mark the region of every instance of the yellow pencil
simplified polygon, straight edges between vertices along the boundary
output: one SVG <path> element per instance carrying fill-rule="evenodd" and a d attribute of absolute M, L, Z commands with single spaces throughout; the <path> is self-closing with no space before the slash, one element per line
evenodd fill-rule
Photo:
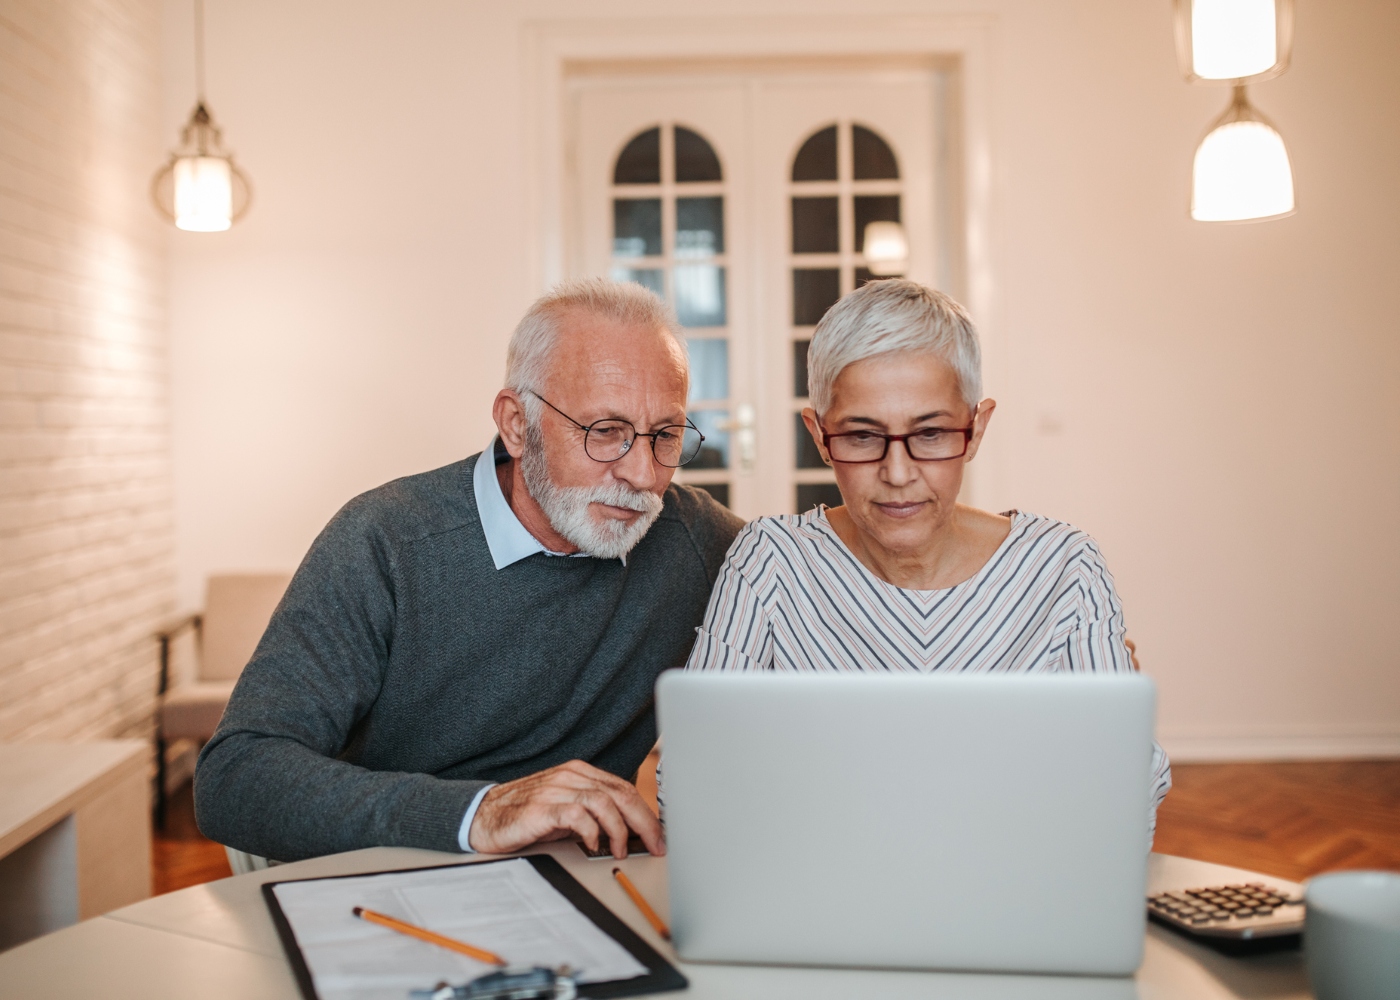
<path fill-rule="evenodd" d="M 616 867 L 612 870 L 613 875 L 643 915 L 663 939 L 670 940 L 671 935 L 668 927 L 622 870 Z"/>
<path fill-rule="evenodd" d="M 494 953 L 371 910 L 360 907 L 353 907 L 353 914 L 359 918 L 388 928 L 395 931 L 467 956 L 481 962 L 505 967 L 508 962 Z"/>

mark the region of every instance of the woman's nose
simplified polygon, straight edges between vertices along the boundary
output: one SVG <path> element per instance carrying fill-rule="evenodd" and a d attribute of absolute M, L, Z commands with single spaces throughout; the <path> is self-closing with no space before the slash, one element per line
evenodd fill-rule
<path fill-rule="evenodd" d="M 892 485 L 899 486 L 905 485 L 914 478 L 916 474 L 912 460 L 909 456 L 906 441 L 890 441 L 882 468 L 886 481 Z"/>

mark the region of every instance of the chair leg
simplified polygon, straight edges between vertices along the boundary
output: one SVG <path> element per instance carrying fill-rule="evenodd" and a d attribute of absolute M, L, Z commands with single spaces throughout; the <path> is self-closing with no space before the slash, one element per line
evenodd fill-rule
<path fill-rule="evenodd" d="M 166 742 L 162 733 L 158 730 L 155 739 L 155 747 L 157 763 L 156 772 L 153 820 L 156 829 L 163 830 L 165 826 L 167 801 L 166 790 Z"/>

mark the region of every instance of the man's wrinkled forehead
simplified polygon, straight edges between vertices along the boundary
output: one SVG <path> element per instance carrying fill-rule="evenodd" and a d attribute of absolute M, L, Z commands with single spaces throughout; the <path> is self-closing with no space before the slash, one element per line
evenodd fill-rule
<path fill-rule="evenodd" d="M 584 374 L 580 369 L 586 369 L 592 378 L 654 378 L 668 380 L 678 377 L 688 384 L 689 368 L 685 349 L 665 326 L 623 321 L 577 308 L 561 310 L 556 320 L 557 337 L 549 362 L 550 377 Z"/>

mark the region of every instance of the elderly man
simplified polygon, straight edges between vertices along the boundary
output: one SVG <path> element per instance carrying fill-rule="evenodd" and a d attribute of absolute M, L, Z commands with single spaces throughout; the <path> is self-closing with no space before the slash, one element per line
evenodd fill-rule
<path fill-rule="evenodd" d="M 631 782 L 656 738 L 651 689 L 660 671 L 684 664 L 725 553 L 742 523 L 702 491 L 671 483 L 675 469 L 693 457 L 702 439 L 686 419 L 688 368 L 681 335 L 662 302 L 639 286 L 590 281 L 565 286 L 534 304 L 511 338 L 505 384 L 492 410 L 500 435 L 480 456 L 375 488 L 346 504 L 313 543 L 238 684 L 218 730 L 200 756 L 195 785 L 198 824 L 209 837 L 250 853 L 288 860 L 377 845 L 506 853 L 539 841 L 575 836 L 624 857 L 630 828 L 654 854 L 664 852 L 661 828 Z"/>

